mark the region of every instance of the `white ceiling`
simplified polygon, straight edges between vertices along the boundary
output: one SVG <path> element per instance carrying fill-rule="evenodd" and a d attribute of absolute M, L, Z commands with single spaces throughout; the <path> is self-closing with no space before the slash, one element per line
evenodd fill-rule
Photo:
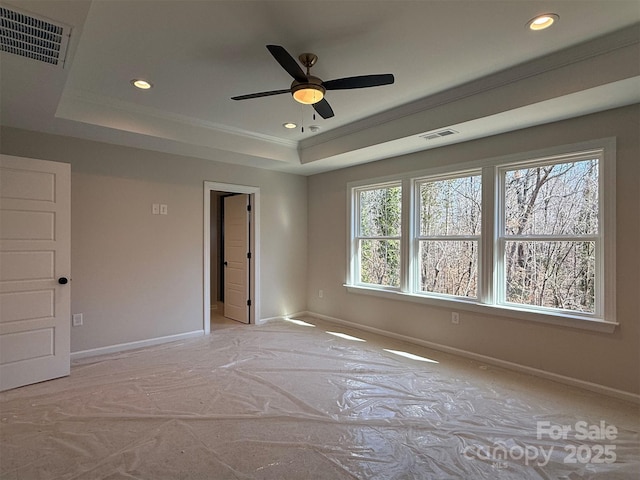
<path fill-rule="evenodd" d="M 640 0 L 537 0 L 445 0 L 304 1 L 76 0 L 12 1 L 2 4 L 72 26 L 69 53 L 63 69 L 6 53 L 1 53 L 1 121 L 3 125 L 307 175 L 341 167 L 562 119 L 640 101 L 640 60 L 615 64 L 605 70 L 576 78 L 577 65 L 639 43 Z M 295 57 L 302 52 L 314 52 L 320 59 L 311 72 L 324 80 L 365 74 L 394 73 L 395 84 L 376 88 L 327 92 L 327 98 L 336 114 L 332 119 L 312 118 L 313 109 L 296 103 L 288 94 L 241 101 L 229 100 L 234 95 L 288 88 L 292 80 L 268 52 L 266 44 L 282 45 Z M 561 20 L 546 32 L 530 32 L 524 24 L 539 13 L 556 12 Z M 416 135 L 448 126 L 461 134 L 428 142 Z M 129 80 L 142 77 L 151 81 L 155 87 L 147 92 L 132 88 Z M 305 125 L 305 129 L 285 130 L 281 125 L 287 121 Z M 313 134 L 310 125 L 321 127 Z"/>

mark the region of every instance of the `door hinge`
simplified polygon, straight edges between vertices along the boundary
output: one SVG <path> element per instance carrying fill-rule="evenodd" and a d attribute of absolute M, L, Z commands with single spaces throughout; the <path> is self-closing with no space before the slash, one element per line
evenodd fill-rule
<path fill-rule="evenodd" d="M 252 253 L 250 252 L 247 253 L 247 258 L 250 259 L 252 258 Z"/>
<path fill-rule="evenodd" d="M 249 213 L 252 209 L 251 210 L 251 205 L 249 205 L 251 204 L 247 205 L 247 210 Z"/>
<path fill-rule="evenodd" d="M 252 303 L 250 299 L 248 300 L 247 301 L 247 306 L 251 306 L 251 302 Z"/>

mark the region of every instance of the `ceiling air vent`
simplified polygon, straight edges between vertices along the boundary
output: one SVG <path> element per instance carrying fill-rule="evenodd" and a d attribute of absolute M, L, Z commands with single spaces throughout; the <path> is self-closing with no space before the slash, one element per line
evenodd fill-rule
<path fill-rule="evenodd" d="M 64 25 L 51 23 L 51 21 L 0 6 L 0 51 L 11 53 L 53 65 L 63 66 L 70 32 L 70 28 Z"/>
<path fill-rule="evenodd" d="M 431 140 L 452 135 L 460 133 L 452 129 L 445 129 L 439 131 L 424 133 L 426 134 L 418 135 L 422 138 L 428 141 Z"/>

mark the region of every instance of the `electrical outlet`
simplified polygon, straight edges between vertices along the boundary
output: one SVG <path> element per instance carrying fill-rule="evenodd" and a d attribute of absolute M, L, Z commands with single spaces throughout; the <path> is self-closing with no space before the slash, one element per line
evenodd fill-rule
<path fill-rule="evenodd" d="M 73 314 L 72 317 L 72 326 L 76 327 L 78 326 L 82 326 L 83 324 L 83 314 L 81 313 L 77 314 Z"/>
<path fill-rule="evenodd" d="M 323 298 L 324 294 L 323 290 L 321 288 L 318 292 L 318 296 L 319 298 Z"/>
<path fill-rule="evenodd" d="M 160 215 L 167 215 L 168 213 L 168 206 L 165 204 L 160 204 Z"/>
<path fill-rule="evenodd" d="M 459 314 L 456 312 L 452 312 L 451 315 L 451 323 L 455 325 L 458 325 L 459 323 Z"/>

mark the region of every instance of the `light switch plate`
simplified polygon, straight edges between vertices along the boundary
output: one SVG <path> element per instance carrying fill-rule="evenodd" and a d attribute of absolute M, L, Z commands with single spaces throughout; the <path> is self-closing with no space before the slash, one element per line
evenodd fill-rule
<path fill-rule="evenodd" d="M 168 208 L 166 204 L 160 204 L 160 214 L 163 215 L 167 215 L 168 213 Z"/>
<path fill-rule="evenodd" d="M 152 205 L 152 214 L 154 215 L 158 215 L 160 212 L 160 208 L 159 204 L 155 203 L 153 204 Z"/>

